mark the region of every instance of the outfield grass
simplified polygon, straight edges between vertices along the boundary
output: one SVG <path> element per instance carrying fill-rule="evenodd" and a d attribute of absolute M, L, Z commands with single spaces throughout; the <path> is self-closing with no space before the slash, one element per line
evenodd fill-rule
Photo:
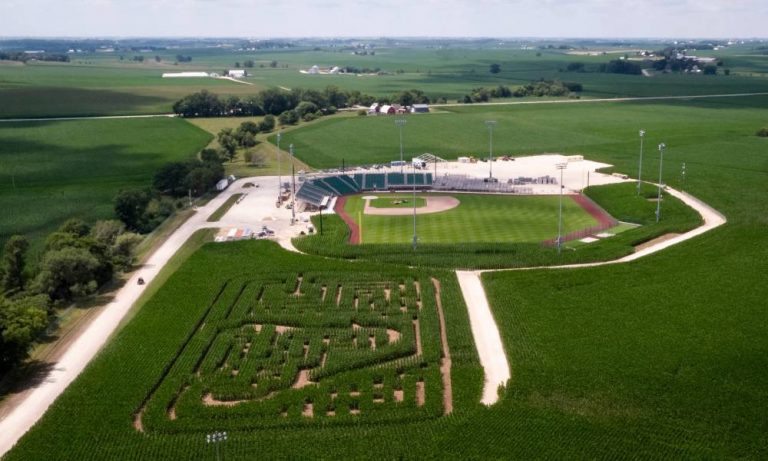
<path fill-rule="evenodd" d="M 150 186 L 154 172 L 165 162 L 183 160 L 191 157 L 208 142 L 210 136 L 180 119 L 132 119 L 128 120 L 104 120 L 18 123 L 5 123 L 0 126 L 0 207 L 3 211 L 0 221 L 0 244 L 13 234 L 25 234 L 33 240 L 39 240 L 69 218 L 80 218 L 90 222 L 113 217 L 113 199 L 121 188 Z"/>
<path fill-rule="evenodd" d="M 417 215 L 417 232 L 419 242 L 427 244 L 538 242 L 557 237 L 559 196 L 513 196 L 454 194 L 460 203 L 456 208 L 443 212 Z M 382 243 L 396 244 L 413 242 L 413 217 L 409 215 L 401 216 L 380 216 L 363 214 L 363 243 L 371 244 Z M 563 212 L 564 234 L 593 226 L 598 223 L 576 203 L 566 196 L 563 201 Z M 365 202 L 361 196 L 350 196 L 344 209 L 359 224 L 359 213 L 363 210 Z"/>

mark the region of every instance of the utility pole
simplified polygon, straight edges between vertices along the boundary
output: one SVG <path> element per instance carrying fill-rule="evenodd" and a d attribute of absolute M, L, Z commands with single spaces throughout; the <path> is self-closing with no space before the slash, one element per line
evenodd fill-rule
<path fill-rule="evenodd" d="M 489 130 L 489 179 L 493 179 L 492 173 L 493 151 L 493 129 L 497 123 L 495 120 L 486 120 L 485 123 Z"/>
<path fill-rule="evenodd" d="M 638 197 L 641 191 L 641 178 L 642 170 L 643 148 L 643 141 L 645 133 L 644 129 L 639 130 L 640 144 L 640 149 L 639 166 L 638 171 L 637 192 Z"/>
<path fill-rule="evenodd" d="M 663 160 L 663 156 L 666 146 L 664 143 L 660 143 L 658 147 L 660 154 L 659 174 L 658 193 L 657 197 L 656 220 L 657 224 L 660 220 L 661 212 L 662 188 L 662 174 Z"/>
<path fill-rule="evenodd" d="M 404 173 L 404 169 L 403 146 L 403 128 L 407 121 L 403 118 L 399 118 L 395 120 L 395 125 L 399 128 L 400 146 L 400 152 L 401 170 L 401 174 Z"/>
<path fill-rule="evenodd" d="M 557 248 L 558 256 L 561 252 L 562 242 L 562 229 L 563 225 L 562 221 L 562 214 L 563 192 L 564 187 L 563 180 L 563 172 L 567 167 L 567 163 L 560 163 L 555 166 L 560 172 L 560 186 L 559 207 L 558 230 L 557 244 Z"/>
<path fill-rule="evenodd" d="M 292 225 L 295 221 L 295 197 L 296 193 L 295 172 L 295 164 L 293 160 L 294 159 L 293 144 L 289 144 L 289 148 L 291 159 L 292 181 L 292 188 L 291 201 L 292 199 L 291 208 L 292 216 L 291 221 Z"/>
<path fill-rule="evenodd" d="M 281 192 L 282 187 L 281 178 L 281 163 L 280 148 L 280 144 L 282 133 L 278 131 L 277 136 L 277 149 L 278 171 L 278 193 L 277 202 L 280 203 L 282 195 Z"/>

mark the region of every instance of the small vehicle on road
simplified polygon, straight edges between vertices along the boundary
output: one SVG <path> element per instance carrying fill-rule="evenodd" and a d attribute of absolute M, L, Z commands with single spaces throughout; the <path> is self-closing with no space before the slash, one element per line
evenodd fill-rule
<path fill-rule="evenodd" d="M 139 277 L 137 281 L 137 284 L 140 285 L 144 285 L 145 283 L 144 279 L 141 277 Z"/>

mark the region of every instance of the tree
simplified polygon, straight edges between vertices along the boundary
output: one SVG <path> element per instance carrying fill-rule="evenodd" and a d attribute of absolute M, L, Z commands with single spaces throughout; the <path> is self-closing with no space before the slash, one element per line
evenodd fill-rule
<path fill-rule="evenodd" d="M 190 162 L 171 162 L 163 165 L 155 174 L 153 180 L 153 187 L 161 193 L 170 195 L 176 197 L 181 197 L 187 194 L 187 189 L 184 184 L 184 179 L 192 168 Z"/>
<path fill-rule="evenodd" d="M 142 236 L 138 234 L 128 232 L 120 235 L 116 238 L 111 250 L 113 262 L 116 266 L 124 270 L 129 268 L 135 263 L 135 249 L 143 240 Z"/>
<path fill-rule="evenodd" d="M 2 292 L 6 294 L 10 294 L 24 290 L 25 282 L 25 277 L 24 273 L 25 265 L 25 256 L 29 247 L 29 243 L 25 236 L 18 235 L 14 235 L 5 243 L 2 259 Z"/>
<path fill-rule="evenodd" d="M 583 72 L 585 71 L 585 67 L 583 63 L 577 62 L 570 62 L 566 67 L 566 71 L 571 72 Z"/>
<path fill-rule="evenodd" d="M 185 179 L 185 185 L 191 190 L 198 195 L 201 195 L 214 187 L 217 182 L 222 178 L 223 174 L 217 174 L 217 172 L 210 168 L 202 167 L 195 168 L 190 171 Z"/>
<path fill-rule="evenodd" d="M 76 297 L 92 293 L 98 288 L 97 273 L 100 267 L 100 261 L 86 249 L 69 247 L 58 250 L 48 251 L 43 258 L 40 271 L 34 283 L 35 291 L 46 294 L 53 300 L 70 300 Z"/>
<path fill-rule="evenodd" d="M 200 160 L 204 163 L 214 163 L 221 164 L 222 160 L 219 155 L 219 152 L 215 149 L 210 148 L 206 148 L 201 151 L 200 156 Z"/>
<path fill-rule="evenodd" d="M 704 75 L 716 75 L 717 73 L 717 67 L 713 65 L 708 65 L 704 67 L 703 72 Z"/>
<path fill-rule="evenodd" d="M 125 225 L 121 222 L 117 220 L 102 220 L 96 222 L 91 229 L 90 236 L 98 242 L 110 247 L 115 243 L 117 238 L 125 231 Z"/>
<path fill-rule="evenodd" d="M 224 128 L 217 134 L 217 139 L 223 150 L 225 156 L 230 162 L 235 157 L 238 144 L 237 140 L 234 136 L 233 130 L 230 128 Z"/>
<path fill-rule="evenodd" d="M 297 123 L 299 119 L 298 114 L 293 110 L 287 110 L 280 114 L 278 118 L 280 124 L 284 126 L 287 125 L 293 125 Z"/>
<path fill-rule="evenodd" d="M 144 212 L 151 198 L 150 194 L 146 190 L 136 189 L 121 190 L 116 197 L 114 206 L 115 214 L 128 228 L 139 232 L 143 231 L 145 223 L 144 220 Z"/>
<path fill-rule="evenodd" d="M 490 65 L 490 70 L 489 68 L 490 73 L 494 74 L 498 74 L 501 70 L 501 68 L 499 64 L 495 63 Z"/>
<path fill-rule="evenodd" d="M 275 117 L 271 114 L 265 116 L 263 120 L 259 124 L 259 130 L 262 132 L 271 132 L 275 128 L 276 122 Z"/>
<path fill-rule="evenodd" d="M 247 60 L 243 62 L 243 67 L 248 68 L 253 68 L 254 66 L 254 61 L 252 60 Z"/>
<path fill-rule="evenodd" d="M 265 165 L 266 159 L 263 153 L 259 152 L 248 151 L 244 155 L 244 160 L 253 166 L 257 167 L 261 167 Z"/>
<path fill-rule="evenodd" d="M 298 104 L 295 110 L 298 116 L 303 118 L 307 113 L 314 113 L 318 111 L 318 107 L 315 103 L 307 101 L 303 101 Z"/>
<path fill-rule="evenodd" d="M 0 371 L 7 370 L 26 357 L 29 350 L 34 341 L 47 327 L 48 319 L 47 309 L 48 305 L 48 297 L 43 296 L 26 297 L 14 300 L 10 300 L 0 297 Z"/>
<path fill-rule="evenodd" d="M 59 227 L 58 231 L 65 233 L 70 234 L 76 237 L 81 237 L 85 236 L 89 234 L 91 230 L 89 226 L 83 220 L 75 218 L 71 218 L 66 221 Z"/>

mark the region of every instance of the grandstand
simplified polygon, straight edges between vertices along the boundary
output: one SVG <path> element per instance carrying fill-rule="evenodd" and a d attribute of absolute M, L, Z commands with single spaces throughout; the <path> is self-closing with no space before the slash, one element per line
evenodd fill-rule
<path fill-rule="evenodd" d="M 431 173 L 392 173 L 357 173 L 352 176 L 343 174 L 318 177 L 305 180 L 300 187 L 296 194 L 296 198 L 305 204 L 314 207 L 325 207 L 333 197 L 356 194 L 365 191 L 376 191 L 406 189 L 415 187 L 420 190 L 432 189 L 433 177 Z"/>

